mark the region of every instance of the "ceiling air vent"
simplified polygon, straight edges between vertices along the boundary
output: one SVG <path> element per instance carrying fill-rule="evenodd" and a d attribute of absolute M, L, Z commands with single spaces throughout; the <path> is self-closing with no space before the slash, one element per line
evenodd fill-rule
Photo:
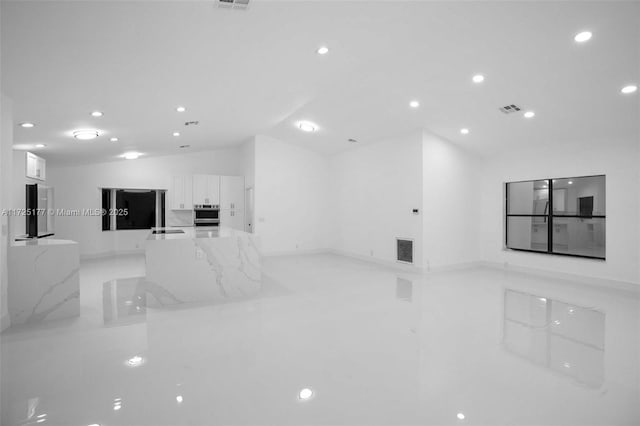
<path fill-rule="evenodd" d="M 242 9 L 246 9 L 248 7 L 249 3 L 250 0 L 218 0 L 218 6 L 224 8 Z"/>
<path fill-rule="evenodd" d="M 522 109 L 518 106 L 513 104 L 511 104 L 499 108 L 503 113 L 508 114 L 518 112 Z"/>
<path fill-rule="evenodd" d="M 185 126 L 198 125 L 199 123 L 199 121 L 187 121 L 189 122 L 185 122 Z"/>
<path fill-rule="evenodd" d="M 397 261 L 405 263 L 413 263 L 413 240 L 409 239 L 396 238 L 397 242 Z"/>

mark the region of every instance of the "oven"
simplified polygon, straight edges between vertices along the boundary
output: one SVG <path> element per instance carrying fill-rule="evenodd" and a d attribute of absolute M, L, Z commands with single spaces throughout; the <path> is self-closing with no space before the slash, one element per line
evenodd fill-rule
<path fill-rule="evenodd" d="M 219 226 L 220 220 L 220 214 L 219 205 L 211 205 L 206 204 L 202 205 L 194 205 L 194 226 L 207 226 L 211 227 L 212 226 L 216 227 Z"/>

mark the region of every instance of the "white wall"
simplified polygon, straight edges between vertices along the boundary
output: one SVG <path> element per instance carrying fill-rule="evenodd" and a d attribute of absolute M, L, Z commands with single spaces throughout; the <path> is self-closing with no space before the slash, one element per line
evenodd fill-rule
<path fill-rule="evenodd" d="M 1 95 L 0 114 L 1 119 L 0 148 L 0 212 L 5 209 L 12 208 L 12 169 L 13 155 L 12 155 L 13 131 L 12 103 L 5 95 Z M 7 302 L 8 286 L 8 268 L 7 255 L 9 240 L 9 233 L 8 216 L 0 214 L 0 331 L 4 330 L 10 325 Z"/>
<path fill-rule="evenodd" d="M 528 150 L 509 151 L 482 164 L 482 212 L 479 228 L 481 232 L 481 256 L 483 260 L 526 267 L 614 280 L 640 283 L 640 267 L 639 227 L 640 207 L 639 147 L 637 141 L 605 140 L 601 144 L 567 143 L 558 143 L 550 147 L 532 147 Z M 606 174 L 606 261 L 552 256 L 542 254 L 513 252 L 503 249 L 504 233 L 503 182 L 559 177 L 585 176 L 597 174 Z"/>
<path fill-rule="evenodd" d="M 242 158 L 242 165 L 241 163 L 243 177 L 245 175 L 245 187 L 253 187 L 255 183 L 255 158 L 256 152 L 255 148 L 256 146 L 255 137 L 249 141 L 243 144 L 241 148 Z"/>
<path fill-rule="evenodd" d="M 47 184 L 55 188 L 55 209 L 88 209 L 101 208 L 101 194 L 99 189 L 103 187 L 151 189 L 169 189 L 172 175 L 193 174 L 242 175 L 240 147 L 178 155 L 137 159 L 70 167 L 52 167 L 48 165 L 47 174 Z M 148 230 L 101 231 L 101 219 L 98 215 L 84 217 L 56 217 L 55 228 L 56 238 L 76 240 L 80 243 L 80 254 L 84 257 L 143 249 L 145 240 L 148 234 Z M 179 219 L 174 212 L 167 211 L 167 226 L 174 223 Z M 186 213 L 189 221 L 192 213 Z"/>
<path fill-rule="evenodd" d="M 257 135 L 255 141 L 255 232 L 260 235 L 263 253 L 267 255 L 273 254 L 299 252 L 327 249 L 329 244 L 328 234 L 332 228 L 331 223 L 335 214 L 333 206 L 329 202 L 329 166 L 327 156 L 265 136 Z"/>
<path fill-rule="evenodd" d="M 422 266 L 422 228 L 423 224 L 422 199 L 422 132 L 415 132 L 410 134 L 396 137 L 360 147 L 332 156 L 331 161 L 331 189 L 333 201 L 325 210 L 335 218 L 335 231 L 331 247 L 340 253 L 370 258 L 384 262 L 396 262 L 396 237 L 414 239 L 414 266 Z M 415 208 L 420 209 L 420 215 L 414 215 L 411 210 Z"/>
<path fill-rule="evenodd" d="M 470 263 L 478 260 L 478 244 L 479 220 L 478 213 L 481 187 L 478 181 L 478 176 L 480 159 L 454 144 L 437 136 L 425 131 L 423 135 L 423 150 L 422 154 L 423 178 L 422 182 L 424 205 L 423 211 L 424 229 L 424 268 L 430 270 Z"/>

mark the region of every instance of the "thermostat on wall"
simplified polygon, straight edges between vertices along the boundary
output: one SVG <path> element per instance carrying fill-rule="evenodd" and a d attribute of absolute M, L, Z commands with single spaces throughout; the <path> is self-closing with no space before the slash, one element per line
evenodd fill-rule
<path fill-rule="evenodd" d="M 419 209 L 413 209 L 412 211 L 414 215 L 418 215 L 419 213 Z"/>

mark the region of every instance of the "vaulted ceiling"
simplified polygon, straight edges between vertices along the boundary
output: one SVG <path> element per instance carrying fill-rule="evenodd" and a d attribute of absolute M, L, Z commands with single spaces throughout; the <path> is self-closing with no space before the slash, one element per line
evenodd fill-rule
<path fill-rule="evenodd" d="M 35 122 L 34 129 L 15 128 L 14 137 L 17 148 L 31 148 L 39 142 L 48 146 L 38 152 L 56 164 L 83 163 L 114 160 L 125 151 L 136 150 L 152 156 L 182 152 L 178 145 L 190 145 L 191 152 L 238 144 L 257 134 L 266 134 L 329 154 L 354 147 L 346 141 L 351 137 L 364 144 L 422 127 L 483 155 L 526 146 L 565 143 L 614 143 L 638 138 L 639 94 L 623 96 L 620 87 L 640 80 L 640 2 L 514 2 L 346 1 L 284 1 L 252 0 L 247 10 L 220 8 L 217 0 L 160 2 L 135 1 L 3 1 L 1 6 L 2 92 L 13 100 L 15 122 Z M 101 129 L 101 136 L 90 142 L 76 141 L 69 132 L 85 127 Z M 503 114 L 498 107 L 514 103 L 537 114 L 526 120 L 521 113 Z M 302 133 L 295 125 L 300 120 L 311 120 L 319 126 L 315 133 Z M 573 36 L 584 29 L 594 33 L 589 43 L 575 43 Z M 487 77 L 482 84 L 472 83 L 472 76 L 479 73 Z M 331 48 L 326 56 L 315 53 L 322 44 Z M 419 100 L 420 108 L 409 108 L 410 100 Z M 97 109 L 105 114 L 97 119 L 89 114 Z M 175 107 L 185 105 L 187 112 L 177 113 Z M 185 121 L 199 121 L 197 126 L 184 126 Z M 469 135 L 461 135 L 460 128 L 469 128 Z"/>

